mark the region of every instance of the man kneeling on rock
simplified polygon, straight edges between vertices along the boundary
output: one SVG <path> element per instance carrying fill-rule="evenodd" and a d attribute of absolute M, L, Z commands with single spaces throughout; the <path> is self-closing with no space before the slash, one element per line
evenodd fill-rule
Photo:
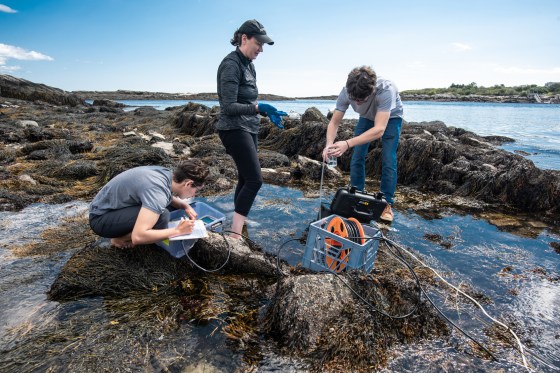
<path fill-rule="evenodd" d="M 95 233 L 103 237 L 111 238 L 111 244 L 118 247 L 132 247 L 137 245 L 154 243 L 177 235 L 188 234 L 192 232 L 197 215 L 194 210 L 184 199 L 193 197 L 198 189 L 202 187 L 209 172 L 207 166 L 197 159 L 190 159 L 179 163 L 173 171 L 167 168 L 158 166 L 141 166 L 130 169 L 119 174 L 109 181 L 99 192 L 92 201 L 89 212 L 89 218 L 90 226 Z M 184 209 L 190 220 L 183 219 L 176 227 L 167 228 L 171 209 Z"/>

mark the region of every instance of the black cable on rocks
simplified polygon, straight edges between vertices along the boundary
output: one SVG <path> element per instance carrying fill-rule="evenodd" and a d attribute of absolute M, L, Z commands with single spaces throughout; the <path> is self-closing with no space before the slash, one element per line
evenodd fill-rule
<path fill-rule="evenodd" d="M 202 267 L 195 262 L 188 254 L 188 250 L 186 250 L 183 245 L 183 250 L 185 254 L 185 255 L 194 266 L 203 271 L 209 273 L 213 273 L 218 271 L 225 267 L 229 260 L 231 255 L 231 251 L 232 249 L 224 234 L 222 233 L 214 232 L 220 234 L 226 243 L 226 244 L 228 248 L 228 254 L 226 259 L 223 264 L 218 267 L 219 268 L 209 270 Z"/>
<path fill-rule="evenodd" d="M 444 314 L 439 307 L 437 307 L 425 290 L 420 284 L 418 278 L 415 273 L 413 268 L 405 261 L 398 245 L 395 244 L 391 241 L 382 236 L 382 240 L 388 247 L 395 248 L 397 251 L 398 255 L 393 252 L 389 249 L 388 251 L 396 258 L 400 261 L 405 264 L 414 275 L 417 280 L 421 290 L 424 295 L 428 301 L 444 319 L 465 336 L 476 344 L 492 358 L 492 360 L 497 361 L 497 359 L 492 353 L 473 337 L 457 325 Z"/>

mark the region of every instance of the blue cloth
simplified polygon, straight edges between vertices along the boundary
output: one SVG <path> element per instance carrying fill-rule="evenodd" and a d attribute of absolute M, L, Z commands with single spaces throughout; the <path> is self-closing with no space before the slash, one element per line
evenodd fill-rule
<path fill-rule="evenodd" d="M 268 116 L 271 121 L 278 127 L 282 130 L 284 128 L 282 124 L 282 116 L 287 116 L 288 114 L 286 112 L 277 110 L 275 107 L 269 104 L 263 103 L 259 103 L 258 106 L 259 112 L 263 115 L 264 115 Z"/>
<path fill-rule="evenodd" d="M 278 110 L 273 106 L 269 104 L 264 103 L 260 103 L 259 102 L 258 107 L 260 113 L 269 116 L 267 115 L 275 114 Z"/>
<path fill-rule="evenodd" d="M 390 118 L 385 131 L 381 139 L 382 143 L 382 161 L 381 184 L 380 189 L 389 204 L 393 205 L 397 181 L 397 151 L 399 142 L 402 123 L 402 118 Z M 361 190 L 364 190 L 365 184 L 365 159 L 367 155 L 369 147 L 369 143 L 354 147 L 350 167 L 350 178 L 351 184 Z M 354 136 L 358 136 L 373 127 L 374 122 L 361 116 L 354 130 Z"/>

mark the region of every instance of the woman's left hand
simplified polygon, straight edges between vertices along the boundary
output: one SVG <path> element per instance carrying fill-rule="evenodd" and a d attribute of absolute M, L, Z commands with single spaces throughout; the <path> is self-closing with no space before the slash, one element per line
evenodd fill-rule
<path fill-rule="evenodd" d="M 197 216 L 197 214 L 195 210 L 188 204 L 187 203 L 184 209 L 188 217 L 192 220 L 196 220 Z"/>

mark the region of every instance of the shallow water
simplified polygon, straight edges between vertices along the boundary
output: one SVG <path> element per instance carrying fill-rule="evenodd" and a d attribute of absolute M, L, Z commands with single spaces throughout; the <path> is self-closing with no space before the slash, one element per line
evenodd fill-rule
<path fill-rule="evenodd" d="M 386 236 L 412 250 L 454 285 L 467 284 L 492 300 L 483 306 L 492 316 L 514 322 L 522 339 L 531 338 L 533 345 L 530 350 L 546 361 L 548 365 L 529 359 L 539 372 L 560 369 L 560 266 L 560 255 L 548 244 L 552 241 L 560 242 L 559 234 L 544 229 L 533 239 L 501 231 L 487 222 L 468 215 L 448 215 L 440 219 L 426 220 L 411 211 L 395 210 L 395 220 Z M 48 301 L 45 294 L 62 267 L 75 250 L 70 246 L 68 251 L 50 256 L 14 257 L 8 249 L 12 244 L 35 239 L 42 229 L 56 225 L 61 218 L 84 212 L 87 206 L 83 201 L 59 205 L 32 205 L 18 213 L 0 212 L 3 233 L 0 240 L 0 351 L 18 342 L 20 334 L 36 333 L 44 327 L 43 323 L 64 322 L 79 325 L 98 322 L 109 317 L 107 306 L 99 297 L 61 304 Z M 316 219 L 319 203 L 318 198 L 307 198 L 297 189 L 263 185 L 250 215 L 249 236 L 268 252 L 276 253 L 283 243 L 302 234 L 309 223 Z M 468 350 L 466 341 L 455 333 L 449 341 L 432 341 L 394 349 L 394 358 L 386 370 L 393 371 L 444 370 L 458 371 L 519 370 L 520 355 L 509 347 L 496 353 L 498 362 L 479 359 L 463 351 Z M 186 325 L 171 335 L 161 336 L 168 341 L 181 341 L 185 360 L 195 365 L 190 368 L 228 370 L 242 366 L 240 355 L 227 344 L 223 335 L 211 331 L 217 326 L 211 323 L 204 326 Z M 464 303 L 455 304 L 451 292 L 432 295 L 437 305 L 451 318 L 476 338 L 484 342 L 484 316 L 472 306 Z M 299 371 L 301 367 L 297 361 L 292 361 L 264 346 L 259 371 Z M 297 242 L 290 242 L 283 247 L 280 256 L 294 266 L 300 262 L 304 247 Z M 229 220 L 233 210 L 232 195 L 201 199 L 224 212 Z M 425 234 L 438 234 L 449 244 L 446 248 L 425 238 Z M 91 334 L 95 325 L 86 326 Z"/>

